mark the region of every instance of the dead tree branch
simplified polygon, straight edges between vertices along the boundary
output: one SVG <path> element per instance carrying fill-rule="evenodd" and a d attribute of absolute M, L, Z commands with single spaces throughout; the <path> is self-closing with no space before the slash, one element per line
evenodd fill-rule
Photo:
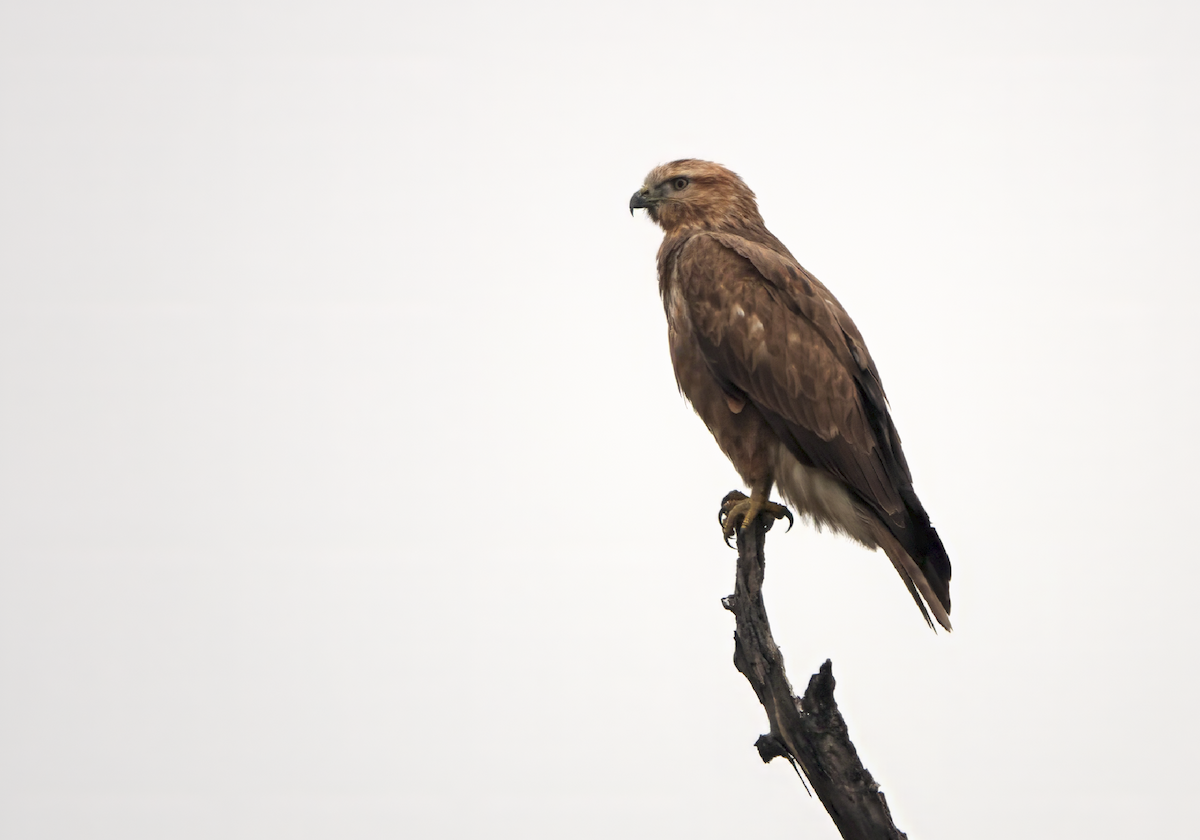
<path fill-rule="evenodd" d="M 766 712 L 771 729 L 755 743 L 764 762 L 783 755 L 801 769 L 845 840 L 905 840 L 907 836 L 894 825 L 882 791 L 859 759 L 833 696 L 835 684 L 829 659 L 810 679 L 802 699 L 794 696 L 785 671 L 782 655 L 772 636 L 761 591 L 765 573 L 764 544 L 768 517 L 758 517 L 749 530 L 737 532 L 738 559 L 735 592 L 722 602 L 736 617 L 734 662 L 738 670 L 747 678 Z"/>

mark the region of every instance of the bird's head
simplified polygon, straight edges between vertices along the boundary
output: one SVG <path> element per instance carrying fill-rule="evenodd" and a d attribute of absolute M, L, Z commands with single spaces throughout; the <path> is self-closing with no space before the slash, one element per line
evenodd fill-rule
<path fill-rule="evenodd" d="M 683 159 L 656 167 L 647 176 L 642 187 L 631 197 L 629 205 L 631 213 L 638 208 L 644 208 L 652 220 L 669 233 L 685 228 L 722 229 L 762 226 L 763 222 L 758 210 L 754 194 L 738 175 L 718 164 L 694 159 Z"/>

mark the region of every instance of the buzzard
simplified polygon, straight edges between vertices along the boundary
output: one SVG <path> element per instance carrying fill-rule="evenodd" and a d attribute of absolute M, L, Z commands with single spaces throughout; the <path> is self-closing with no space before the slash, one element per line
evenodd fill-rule
<path fill-rule="evenodd" d="M 768 500 L 773 486 L 806 520 L 845 535 L 872 549 L 884 549 L 931 628 L 930 614 L 949 631 L 951 566 L 946 551 L 917 496 L 878 372 L 857 327 L 833 295 L 765 228 L 754 194 L 736 173 L 710 162 L 685 158 L 654 168 L 630 200 L 630 211 L 642 207 L 666 234 L 658 253 L 659 287 L 667 317 L 670 352 L 678 385 L 752 492 L 749 497 L 735 491 L 724 499 L 720 517 L 726 539 L 761 516 L 792 518 L 786 507 Z"/>

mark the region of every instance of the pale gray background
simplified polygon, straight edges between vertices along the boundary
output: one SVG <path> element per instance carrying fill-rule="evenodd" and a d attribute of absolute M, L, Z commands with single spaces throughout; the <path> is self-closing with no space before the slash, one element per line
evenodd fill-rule
<path fill-rule="evenodd" d="M 651 166 L 686 155 L 727 163 L 757 191 L 767 223 L 852 311 L 880 365 L 918 486 L 954 560 L 954 635 L 930 634 L 883 556 L 805 529 L 771 536 L 766 597 L 797 687 L 830 655 L 853 736 L 911 838 L 1184 837 L 1194 831 L 1197 750 L 1196 471 L 1200 20 L 1195 3 L 997 3 L 607 4 L 187 3 L 5 3 L 0 10 L 0 835 L 6 838 L 687 837 L 835 838 L 831 822 L 784 764 L 761 765 L 752 747 L 766 719 L 730 660 L 733 553 L 720 544 L 714 511 L 737 477 L 674 389 L 653 268 L 659 231 L 625 205 Z"/>

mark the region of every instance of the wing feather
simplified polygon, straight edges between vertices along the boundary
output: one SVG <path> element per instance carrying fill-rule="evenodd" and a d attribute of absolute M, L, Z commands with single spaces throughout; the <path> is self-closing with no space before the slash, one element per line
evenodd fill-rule
<path fill-rule="evenodd" d="M 892 484 L 882 449 L 865 410 L 856 377 L 865 371 L 854 358 L 825 288 L 786 258 L 739 237 L 721 233 L 694 236 L 678 255 L 678 276 L 691 319 L 711 370 L 725 388 L 730 386 L 798 432 L 802 451 L 796 454 L 806 463 L 822 467 L 849 484 L 883 512 L 894 513 L 904 507 Z M 864 347 L 857 352 L 867 359 Z"/>

